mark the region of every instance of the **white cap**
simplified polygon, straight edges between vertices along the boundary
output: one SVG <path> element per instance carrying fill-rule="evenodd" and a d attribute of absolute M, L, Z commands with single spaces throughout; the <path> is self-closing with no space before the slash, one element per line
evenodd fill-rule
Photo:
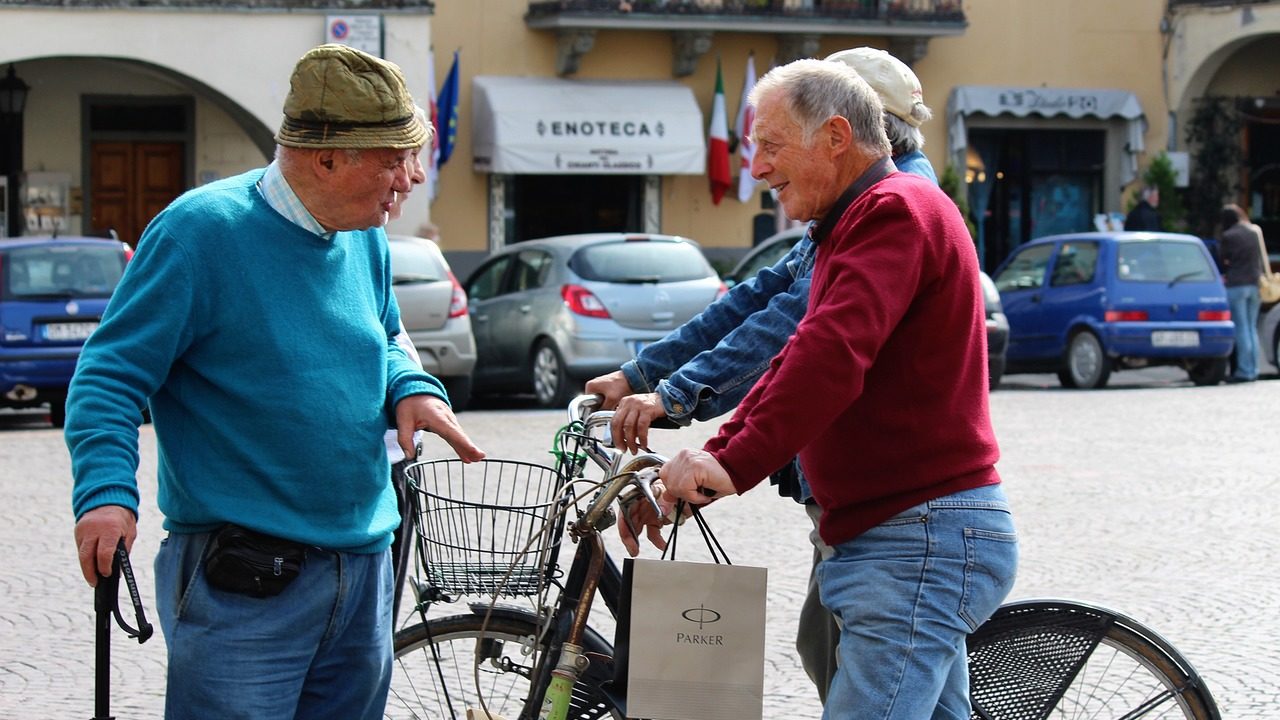
<path fill-rule="evenodd" d="M 879 95 L 886 110 L 914 127 L 919 127 L 923 122 L 922 118 L 912 116 L 916 106 L 923 106 L 922 89 L 920 82 L 910 67 L 884 50 L 868 47 L 860 47 L 840 51 L 828 56 L 825 60 L 842 62 L 853 68 Z"/>

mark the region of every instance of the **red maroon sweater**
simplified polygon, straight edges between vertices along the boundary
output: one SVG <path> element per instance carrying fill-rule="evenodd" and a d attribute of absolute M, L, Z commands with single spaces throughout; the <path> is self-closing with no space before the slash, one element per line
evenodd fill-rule
<path fill-rule="evenodd" d="M 731 418 L 705 446 L 728 472 L 739 493 L 747 491 L 797 453 L 822 515 L 819 532 L 828 545 L 847 541 L 913 505 L 962 490 L 998 483 L 998 450 L 990 420 L 984 309 L 973 242 L 953 202 L 929 180 L 895 171 L 857 195 L 857 182 L 814 233 L 818 248 L 807 313 L 794 334 Z"/>

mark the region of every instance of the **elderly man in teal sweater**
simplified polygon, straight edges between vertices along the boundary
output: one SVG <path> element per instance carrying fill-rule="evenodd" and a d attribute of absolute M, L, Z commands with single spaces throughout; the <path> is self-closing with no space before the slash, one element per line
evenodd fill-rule
<path fill-rule="evenodd" d="M 382 434 L 392 425 L 410 456 L 415 429 L 437 431 L 466 462 L 484 457 L 457 424 L 441 384 L 410 359 L 395 341 L 399 326 L 383 225 L 399 194 L 410 190 L 411 154 L 428 136 L 396 66 L 345 46 L 325 45 L 304 54 L 292 76 L 274 164 L 189 191 L 150 223 L 99 328 L 85 346 L 69 395 L 66 431 L 75 483 L 72 497 L 81 570 L 91 585 L 111 570 L 111 553 L 121 539 L 128 546 L 136 536 L 138 433 L 143 408 L 150 404 L 159 454 L 159 505 L 168 534 L 156 559 L 157 608 L 168 648 L 166 718 L 382 718 L 392 662 L 392 568 L 388 548 L 399 521 Z"/>

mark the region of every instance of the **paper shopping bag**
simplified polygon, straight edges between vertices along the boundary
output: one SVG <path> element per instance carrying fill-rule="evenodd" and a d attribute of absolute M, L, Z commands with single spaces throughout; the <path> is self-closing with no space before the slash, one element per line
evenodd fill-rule
<path fill-rule="evenodd" d="M 657 720 L 762 720 L 767 569 L 735 565 L 626 558 L 615 655 L 615 684 L 625 688 L 627 717 Z"/>

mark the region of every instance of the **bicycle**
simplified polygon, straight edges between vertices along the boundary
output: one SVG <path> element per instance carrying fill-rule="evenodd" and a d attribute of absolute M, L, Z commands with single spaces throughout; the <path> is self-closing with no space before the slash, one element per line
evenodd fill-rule
<path fill-rule="evenodd" d="M 395 634 L 396 663 L 386 717 L 511 720 L 541 718 L 549 687 L 565 692 L 555 717 L 624 719 L 626 698 L 613 687 L 613 644 L 589 624 L 590 609 L 597 596 L 616 618 L 621 597 L 621 569 L 605 550 L 600 533 L 616 522 L 611 506 L 624 486 L 634 483 L 651 503 L 649 487 L 665 457 L 650 452 L 627 459 L 612 446 L 607 433 L 612 412 L 598 412 L 596 396 L 580 396 L 569 403 L 569 424 L 556 434 L 556 467 L 493 459 L 468 467 L 453 459 L 412 464 L 413 500 L 404 520 L 414 524 L 421 578 L 410 583 L 416 597 L 417 621 Z M 968 639 L 973 720 L 1069 717 L 1219 719 L 1216 703 L 1196 671 L 1171 644 L 1135 620 L 1105 609 L 1059 599 L 1006 604 Z M 606 475 L 588 502 L 571 491 L 582 479 L 589 459 Z M 560 542 L 566 533 L 579 544 L 566 574 L 560 565 Z M 432 617 L 433 606 L 477 596 L 458 614 Z M 529 608 L 499 603 L 498 598 L 529 598 Z M 578 514 L 571 525 L 566 516 L 570 507 Z M 471 495 L 455 495 L 466 484 Z"/>

